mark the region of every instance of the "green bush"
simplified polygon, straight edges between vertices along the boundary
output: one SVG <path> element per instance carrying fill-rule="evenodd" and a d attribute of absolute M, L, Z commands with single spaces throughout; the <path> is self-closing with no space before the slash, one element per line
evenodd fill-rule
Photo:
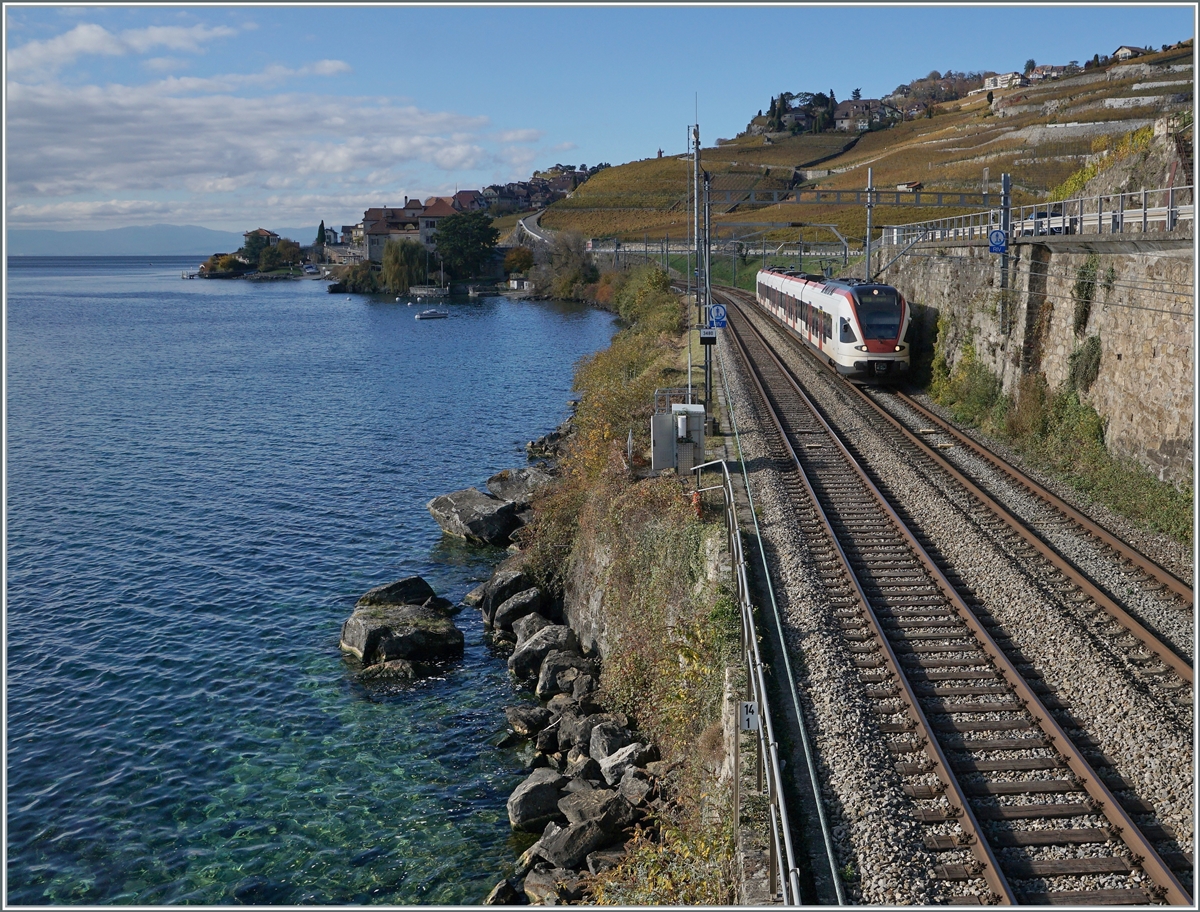
<path fill-rule="evenodd" d="M 1091 336 L 1079 347 L 1073 351 L 1069 357 L 1067 385 L 1069 389 L 1075 390 L 1081 393 L 1086 393 L 1098 377 L 1102 350 L 1100 336 Z"/>
<path fill-rule="evenodd" d="M 1008 442 L 1033 466 L 1060 477 L 1081 492 L 1147 528 L 1163 532 L 1190 546 L 1192 541 L 1193 490 L 1189 484 L 1177 487 L 1158 480 L 1134 462 L 1115 458 L 1105 449 L 1105 423 L 1094 408 L 1080 400 L 1080 393 L 1092 384 L 1098 371 L 1101 344 L 1099 337 L 1090 337 L 1071 358 L 1071 376 L 1061 390 L 1052 393 L 1043 374 L 1022 376 L 1015 398 L 999 395 L 1000 381 L 976 360 L 973 347 L 968 344 L 953 373 L 947 372 L 930 391 L 937 401 L 951 409 L 956 417 Z"/>
<path fill-rule="evenodd" d="M 1074 304 L 1073 327 L 1076 335 L 1082 335 L 1086 329 L 1092 304 L 1095 298 L 1099 257 L 1095 254 L 1089 254 L 1084 263 L 1077 272 L 1077 276 L 1071 292 Z"/>

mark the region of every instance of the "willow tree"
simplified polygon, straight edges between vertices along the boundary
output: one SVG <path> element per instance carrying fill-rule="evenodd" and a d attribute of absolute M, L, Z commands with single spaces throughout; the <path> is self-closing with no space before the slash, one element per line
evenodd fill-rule
<path fill-rule="evenodd" d="M 424 246 L 418 242 L 409 240 L 389 240 L 385 245 L 382 256 L 381 281 L 387 291 L 398 294 L 407 293 L 411 285 L 423 283 L 426 279 L 425 259 L 426 253 Z"/>

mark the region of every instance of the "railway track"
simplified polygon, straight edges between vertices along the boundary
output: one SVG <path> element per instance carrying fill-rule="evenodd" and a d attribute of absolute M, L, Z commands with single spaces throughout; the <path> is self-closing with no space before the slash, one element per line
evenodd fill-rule
<path fill-rule="evenodd" d="M 1191 613 L 1194 602 L 1191 586 L 1091 520 L 1068 503 L 905 394 L 894 389 L 884 392 L 836 379 L 839 386 L 887 423 L 896 448 L 907 448 L 955 480 L 1031 550 L 1031 555 L 1045 560 L 1061 574 L 1066 585 L 1076 588 L 1119 626 L 1106 637 L 1149 686 L 1167 689 L 1165 697 L 1183 705 L 1192 705 L 1193 662 L 1180 643 L 1162 634 L 1155 626 L 1128 609 L 1122 601 L 1055 546 L 1048 535 L 1042 533 L 1003 504 L 998 496 L 959 469 L 929 437 L 934 432 L 951 440 L 943 446 L 965 449 L 1052 509 L 1059 523 L 1070 524 L 1112 554 L 1114 563 L 1123 563 L 1140 576 L 1142 585 L 1152 591 L 1176 598 L 1180 613 Z M 910 428 L 879 400 L 892 396 L 920 417 L 924 427 Z M 753 302 L 753 295 L 722 288 L 722 295 L 732 307 Z M 797 346 L 809 358 L 812 354 Z"/>
<path fill-rule="evenodd" d="M 1009 656 L 1019 653 L 973 595 L 960 593 L 961 582 L 923 546 L 753 326 L 731 307 L 732 337 L 776 428 L 773 456 L 788 468 L 784 479 L 844 637 L 915 816 L 926 825 L 925 846 L 940 858 L 935 875 L 950 885 L 957 901 L 1086 905 L 1095 904 L 1192 903 L 1177 873 L 1190 869 L 1190 860 L 1175 849 L 1171 829 L 1145 820 L 1154 810 L 1134 796 L 1084 732 L 1056 718 L 1057 706 L 1036 671 Z"/>

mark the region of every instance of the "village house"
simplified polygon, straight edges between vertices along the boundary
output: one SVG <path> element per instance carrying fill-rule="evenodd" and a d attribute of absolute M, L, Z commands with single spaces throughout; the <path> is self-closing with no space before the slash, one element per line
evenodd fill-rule
<path fill-rule="evenodd" d="M 986 77 L 983 88 L 987 90 L 1000 89 L 1014 87 L 1025 87 L 1030 84 L 1028 79 L 1021 73 L 1015 71 Z"/>
<path fill-rule="evenodd" d="M 402 208 L 376 207 L 365 210 L 362 222 L 366 257 L 373 262 L 381 262 L 383 249 L 389 240 L 404 240 L 421 241 L 420 215 L 424 211 L 424 207 L 419 200 L 406 199 Z"/>
<path fill-rule="evenodd" d="M 1111 55 L 1113 59 L 1122 60 L 1127 60 L 1152 53 L 1152 50 L 1133 46 L 1121 46 Z"/>
<path fill-rule="evenodd" d="M 477 211 L 486 208 L 486 202 L 482 193 L 477 190 L 461 190 L 456 192 L 452 198 L 452 205 L 457 211 L 464 212 L 468 212 Z"/>
<path fill-rule="evenodd" d="M 1057 79 L 1066 74 L 1067 70 L 1067 66 L 1047 65 L 1041 65 L 1034 68 L 1029 74 L 1028 79 L 1033 82 L 1049 79 Z"/>
<path fill-rule="evenodd" d="M 835 129 L 840 131 L 861 132 L 869 130 L 873 124 L 883 123 L 898 115 L 897 109 L 885 105 L 878 99 L 859 99 L 841 102 L 835 107 L 834 118 Z"/>
<path fill-rule="evenodd" d="M 278 244 L 280 239 L 280 235 L 262 228 L 258 228 L 251 231 L 245 232 L 243 236 L 247 245 L 250 243 L 252 238 L 257 237 L 265 238 L 268 246 L 274 246 Z"/>
<path fill-rule="evenodd" d="M 434 241 L 433 236 L 436 232 L 438 223 L 444 218 L 458 214 L 456 210 L 451 203 L 452 198 L 440 197 L 431 197 L 425 201 L 425 207 L 420 216 L 420 240 L 428 248 L 432 249 Z"/>

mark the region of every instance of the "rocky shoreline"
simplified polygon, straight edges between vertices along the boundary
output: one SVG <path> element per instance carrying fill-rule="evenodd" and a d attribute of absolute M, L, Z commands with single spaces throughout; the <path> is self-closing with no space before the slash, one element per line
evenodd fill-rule
<path fill-rule="evenodd" d="M 508 651 L 509 672 L 538 698 L 536 703 L 504 707 L 508 745 L 524 743 L 533 748 L 526 777 L 506 801 L 512 832 L 539 837 L 514 863 L 513 873 L 498 880 L 484 904 L 562 904 L 584 900 L 586 879 L 618 864 L 631 840 L 654 838 L 656 813 L 666 799 L 668 780 L 678 764 L 661 761 L 657 749 L 625 714 L 609 711 L 597 701 L 603 662 L 599 653 L 580 644 L 579 634 L 566 623 L 562 604 L 545 596 L 524 568 L 525 556 L 513 539 L 532 520 L 532 499 L 553 483 L 562 444 L 573 432 L 573 417 L 526 447 L 528 457 L 539 464 L 501 471 L 487 480 L 485 492 L 473 487 L 432 498 L 426 506 L 443 531 L 472 543 L 508 547 L 512 553 L 496 567 L 490 578 L 465 596 L 462 604 L 479 610 L 492 643 Z M 464 638 L 451 619 L 458 606 L 438 596 L 421 577 L 410 577 L 365 592 L 342 627 L 340 647 L 363 662 L 357 678 L 367 685 L 409 681 L 436 672 L 463 654 Z"/>

